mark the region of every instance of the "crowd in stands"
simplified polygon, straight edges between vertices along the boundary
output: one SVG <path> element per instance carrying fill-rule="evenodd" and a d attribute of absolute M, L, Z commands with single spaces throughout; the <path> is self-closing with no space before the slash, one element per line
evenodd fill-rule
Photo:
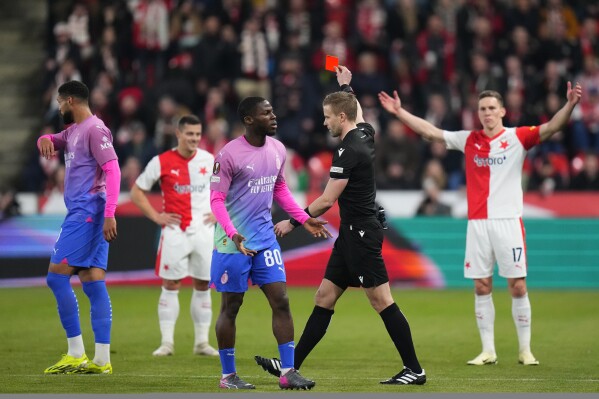
<path fill-rule="evenodd" d="M 75 78 L 89 85 L 91 110 L 111 128 L 122 172 L 122 190 L 128 190 L 151 157 L 174 146 L 176 120 L 185 113 L 197 114 L 204 124 L 201 147 L 215 154 L 227 141 L 245 133 L 236 115 L 237 104 L 244 96 L 259 95 L 271 100 L 279 122 L 277 137 L 289 148 L 287 177 L 293 190 L 320 189 L 328 176 L 334 142 L 324 127 L 321 102 L 325 95 L 338 89 L 335 74 L 324 69 L 325 54 L 334 55 L 353 72 L 352 86 L 361 103 L 365 118 L 377 131 L 377 186 L 381 190 L 424 189 L 433 195 L 440 190 L 458 190 L 464 187 L 463 156 L 440 145 L 425 143 L 398 120 L 385 113 L 377 102 L 377 92 L 397 90 L 405 107 L 444 130 L 480 129 L 477 113 L 477 93 L 490 88 L 503 94 L 507 111 L 505 126 L 536 125 L 547 121 L 566 101 L 566 81 L 581 82 L 584 94 L 567 129 L 531 151 L 525 165 L 525 189 L 549 193 L 559 190 L 599 190 L 599 2 L 548 0 L 73 0 L 49 0 L 48 37 L 43 86 L 39 89 L 44 102 L 42 134 L 63 130 L 55 101 L 57 86 Z M 62 160 L 43 161 L 33 151 L 20 190 L 42 192 L 56 188 Z"/>

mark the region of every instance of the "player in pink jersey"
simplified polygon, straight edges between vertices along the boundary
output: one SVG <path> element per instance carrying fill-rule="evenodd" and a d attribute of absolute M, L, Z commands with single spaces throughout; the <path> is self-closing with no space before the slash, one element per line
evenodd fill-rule
<path fill-rule="evenodd" d="M 379 93 L 379 99 L 383 108 L 394 115 L 426 140 L 444 142 L 449 149 L 462 151 L 465 155 L 468 216 L 464 270 L 465 277 L 474 280 L 475 296 L 475 313 L 482 343 L 482 353 L 466 363 L 470 365 L 496 364 L 497 360 L 494 342 L 494 327 L 495 311 L 492 299 L 492 279 L 494 266 L 497 261 L 500 276 L 507 278 L 512 300 L 512 313 L 519 341 L 519 363 L 526 365 L 539 365 L 530 350 L 531 328 L 531 308 L 527 292 L 526 282 L 527 268 L 525 232 L 522 220 L 523 196 L 521 185 L 523 164 L 528 150 L 564 128 L 568 122 L 575 106 L 579 103 L 583 90 L 579 83 L 573 88 L 569 81 L 567 85 L 566 103 L 548 122 L 538 126 L 510 128 L 504 127 L 502 119 L 506 113 L 501 95 L 497 91 L 486 90 L 479 94 L 478 113 L 483 129 L 479 131 L 444 131 L 405 110 L 396 91 L 393 98 L 384 92 Z"/>
<path fill-rule="evenodd" d="M 46 282 L 56 298 L 59 316 L 67 337 L 68 351 L 60 361 L 44 370 L 45 374 L 113 374 L 110 359 L 110 344 L 112 320 L 112 309 L 105 282 L 109 242 L 115 239 L 117 235 L 115 212 L 120 189 L 120 171 L 110 131 L 99 118 L 93 115 L 89 107 L 89 89 L 80 81 L 69 81 L 59 87 L 57 101 L 63 121 L 68 127 L 59 133 L 40 137 L 37 142 L 41 155 L 48 159 L 53 156 L 56 150 L 64 150 L 65 164 L 64 200 L 68 211 L 53 249 Z M 90 301 L 92 328 L 94 332 L 96 353 L 92 362 L 86 357 L 81 333 L 77 299 L 69 281 L 72 275 L 78 275 L 84 292 Z"/>
<path fill-rule="evenodd" d="M 230 142 L 216 155 L 211 182 L 211 208 L 218 222 L 215 234 L 215 247 L 212 258 L 211 281 L 221 295 L 221 309 L 216 325 L 216 331 L 222 368 L 221 389 L 255 389 L 254 385 L 246 382 L 238 376 L 235 361 L 236 319 L 248 287 L 248 278 L 263 291 L 269 303 L 272 314 L 272 330 L 277 342 L 282 364 L 279 386 L 283 389 L 311 389 L 316 383 L 303 377 L 293 368 L 295 348 L 293 322 L 286 289 L 286 276 L 280 248 L 275 236 L 271 212 L 273 200 L 285 211 L 301 223 L 314 237 L 326 237 L 331 235 L 324 227 L 325 222 L 311 217 L 295 202 L 286 184 L 283 172 L 285 163 L 286 152 L 283 144 L 271 136 L 276 133 L 277 123 L 271 104 L 262 97 L 248 97 L 242 100 L 238 108 L 238 115 L 243 122 L 246 130 L 244 135 Z"/>
<path fill-rule="evenodd" d="M 156 273 L 163 279 L 162 292 L 159 299 L 158 312 L 161 335 L 161 346 L 153 352 L 153 356 L 168 356 L 174 354 L 174 331 L 180 308 L 178 296 L 182 278 L 192 276 L 193 288 L 190 310 L 195 329 L 194 353 L 199 355 L 218 356 L 218 351 L 208 344 L 208 338 L 212 317 L 212 306 L 209 283 L 215 219 L 210 209 L 209 190 L 211 168 L 215 159 L 210 153 L 197 148 L 203 131 L 200 120 L 192 115 L 186 115 L 179 120 L 176 131 L 178 146 L 155 157 L 150 161 L 131 189 L 131 199 L 142 211 L 146 217 L 162 227 L 156 262 Z M 160 183 L 163 199 L 163 212 L 157 212 L 148 200 L 146 194 L 156 182 Z"/>

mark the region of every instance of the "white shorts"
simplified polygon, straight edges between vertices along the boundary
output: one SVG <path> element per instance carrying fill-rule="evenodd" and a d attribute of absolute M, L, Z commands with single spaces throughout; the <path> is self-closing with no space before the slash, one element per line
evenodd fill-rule
<path fill-rule="evenodd" d="M 178 226 L 167 226 L 162 229 L 156 260 L 156 274 L 163 279 L 172 280 L 179 280 L 189 276 L 193 278 L 206 281 L 210 281 L 210 268 L 212 255 L 214 230 L 213 226 L 204 226 L 198 229 L 189 229 L 185 232 Z"/>
<path fill-rule="evenodd" d="M 493 269 L 496 262 L 499 268 L 499 275 L 506 278 L 514 278 L 527 277 L 527 266 L 525 236 L 525 229 L 521 218 L 513 219 L 483 219 L 469 220 L 467 227 L 466 246 L 464 266 L 464 277 L 472 279 L 485 278 L 493 276 Z"/>

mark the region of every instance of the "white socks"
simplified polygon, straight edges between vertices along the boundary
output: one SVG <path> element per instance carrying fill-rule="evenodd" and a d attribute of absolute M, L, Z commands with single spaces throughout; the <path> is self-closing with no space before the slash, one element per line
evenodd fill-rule
<path fill-rule="evenodd" d="M 479 330 L 482 343 L 482 351 L 491 354 L 495 354 L 494 335 L 494 330 L 495 310 L 492 298 L 492 294 L 486 295 L 475 295 L 475 314 L 477 323 Z"/>
<path fill-rule="evenodd" d="M 178 290 L 168 290 L 162 286 L 162 292 L 159 299 L 158 313 L 160 329 L 162 337 L 161 339 L 161 343 L 165 343 L 174 344 L 174 331 L 180 308 L 178 296 L 179 292 Z"/>
<path fill-rule="evenodd" d="M 93 360 L 93 363 L 99 366 L 103 366 L 110 362 L 110 344 L 106 344 L 96 343 L 95 346 L 95 356 Z"/>
<path fill-rule="evenodd" d="M 517 298 L 512 298 L 512 313 L 517 332 L 519 344 L 519 352 L 523 352 L 525 351 L 530 352 L 531 330 L 531 306 L 527 293 L 523 297 Z"/>
<path fill-rule="evenodd" d="M 103 366 L 110 362 L 110 344 L 105 344 L 95 343 L 95 356 L 93 360 L 93 363 L 99 366 Z M 68 355 L 78 358 L 82 357 L 85 353 L 82 335 L 80 335 L 71 338 L 67 338 L 68 344 Z"/>
<path fill-rule="evenodd" d="M 84 345 L 81 333 L 80 335 L 71 338 L 67 338 L 68 346 L 68 350 L 67 354 L 75 358 L 79 358 L 83 356 L 85 353 Z"/>
<path fill-rule="evenodd" d="M 210 289 L 203 291 L 193 289 L 193 293 L 191 299 L 190 311 L 195 330 L 195 340 L 194 345 L 199 345 L 197 344 L 208 342 L 208 337 L 212 316 L 212 311 L 211 294 Z"/>

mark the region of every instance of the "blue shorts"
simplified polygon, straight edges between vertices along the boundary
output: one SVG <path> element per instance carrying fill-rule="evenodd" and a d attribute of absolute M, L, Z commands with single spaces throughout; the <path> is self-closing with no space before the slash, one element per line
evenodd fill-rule
<path fill-rule="evenodd" d="M 69 221 L 65 221 L 62 225 L 59 235 L 53 249 L 51 258 L 51 262 L 56 264 L 65 263 L 74 267 L 84 267 L 82 268 L 97 267 L 106 270 L 107 267 L 109 243 L 104 239 L 103 232 L 103 224 L 89 222 Z"/>
<path fill-rule="evenodd" d="M 271 247 L 257 252 L 253 257 L 239 253 L 231 254 L 220 253 L 214 250 L 212 255 L 211 272 L 211 283 L 214 284 L 218 292 L 226 292 L 243 293 L 248 290 L 248 279 L 251 279 L 253 285 L 261 286 L 265 284 L 277 282 L 286 282 L 286 275 L 279 244 L 276 241 Z"/>

